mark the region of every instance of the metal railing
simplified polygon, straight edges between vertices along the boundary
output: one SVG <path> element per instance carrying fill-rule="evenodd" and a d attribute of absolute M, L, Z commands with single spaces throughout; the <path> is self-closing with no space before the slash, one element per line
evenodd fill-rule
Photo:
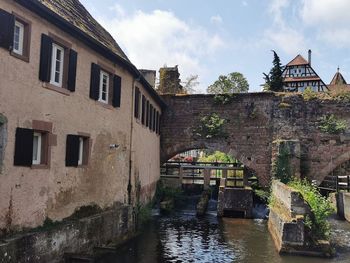
<path fill-rule="evenodd" d="M 205 188 L 214 183 L 219 186 L 220 182 L 220 179 L 224 178 L 228 187 L 242 188 L 250 185 L 258 179 L 256 177 L 248 178 L 246 175 L 245 169 L 243 165 L 239 163 L 197 162 L 168 162 L 161 166 L 161 179 L 178 179 L 180 184 L 203 184 Z"/>
<path fill-rule="evenodd" d="M 334 192 L 345 191 L 350 192 L 350 175 L 345 175 L 343 176 L 328 176 L 326 177 L 318 188 L 321 190 L 324 190 L 330 192 Z"/>

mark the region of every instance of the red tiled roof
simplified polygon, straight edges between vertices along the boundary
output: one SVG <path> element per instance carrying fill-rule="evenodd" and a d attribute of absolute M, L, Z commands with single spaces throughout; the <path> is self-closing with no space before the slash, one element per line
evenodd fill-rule
<path fill-rule="evenodd" d="M 330 84 L 328 85 L 327 86 L 330 91 L 332 91 L 343 90 L 349 92 L 350 92 L 350 84 L 342 84 L 344 85 L 338 84 L 339 85 L 335 84 Z"/>
<path fill-rule="evenodd" d="M 330 84 L 331 85 L 345 85 L 343 84 L 347 85 L 347 81 L 346 83 L 345 79 L 339 71 L 334 75 L 334 76 Z"/>
<path fill-rule="evenodd" d="M 40 3 L 61 17 L 65 20 L 79 29 L 118 55 L 122 58 L 128 61 L 130 61 L 117 43 L 113 38 L 91 15 L 81 3 L 77 0 L 36 0 Z"/>
<path fill-rule="evenodd" d="M 306 61 L 300 54 L 296 56 L 293 60 L 289 62 L 286 66 L 292 66 L 305 65 L 309 64 L 308 61 Z"/>

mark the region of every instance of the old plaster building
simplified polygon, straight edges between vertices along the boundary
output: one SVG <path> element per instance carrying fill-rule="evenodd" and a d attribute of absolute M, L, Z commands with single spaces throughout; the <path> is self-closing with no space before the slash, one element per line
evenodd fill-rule
<path fill-rule="evenodd" d="M 94 205 L 103 209 L 118 204 L 136 203 L 136 199 L 147 200 L 154 191 L 159 172 L 160 116 L 165 105 L 152 87 L 132 63 L 107 31 L 99 25 L 78 0 L 0 0 L 0 179 L 0 229 L 8 231 L 41 225 L 45 219 L 60 220 L 69 216 L 80 207 Z"/>
<path fill-rule="evenodd" d="M 299 54 L 285 66 L 282 74 L 283 80 L 283 87 L 286 91 L 297 92 L 303 92 L 306 88 L 310 88 L 316 92 L 324 92 L 328 90 L 327 86 L 317 74 L 311 65 L 311 49 L 308 52 L 308 61 Z"/>

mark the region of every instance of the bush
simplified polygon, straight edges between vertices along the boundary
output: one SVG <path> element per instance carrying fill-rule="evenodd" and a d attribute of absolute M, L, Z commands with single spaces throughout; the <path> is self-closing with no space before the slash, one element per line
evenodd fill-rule
<path fill-rule="evenodd" d="M 214 103 L 217 104 L 221 104 L 223 105 L 230 104 L 233 100 L 235 96 L 235 94 L 231 93 L 226 93 L 222 94 L 216 94 L 214 97 Z"/>
<path fill-rule="evenodd" d="M 318 98 L 318 93 L 314 91 L 309 87 L 308 86 L 302 94 L 303 99 L 306 101 L 312 100 Z"/>
<path fill-rule="evenodd" d="M 334 212 L 334 208 L 332 207 L 331 202 L 320 194 L 316 186 L 312 185 L 310 182 L 305 179 L 303 180 L 295 179 L 288 184 L 288 185 L 296 190 L 298 190 L 305 200 L 309 205 L 313 214 L 312 218 L 308 217 L 305 220 L 305 225 L 311 230 L 312 236 L 316 239 L 324 239 L 328 240 L 330 235 L 330 226 L 327 218 Z"/>
<path fill-rule="evenodd" d="M 203 117 L 200 121 L 200 126 L 194 131 L 196 135 L 200 137 L 204 137 L 208 139 L 212 138 L 225 137 L 226 133 L 223 130 L 223 126 L 228 121 L 222 118 L 217 114 L 216 113 L 212 113 L 211 115 Z"/>
<path fill-rule="evenodd" d="M 347 121 L 339 119 L 332 114 L 330 115 L 321 117 L 319 120 L 320 121 L 319 128 L 322 132 L 332 134 L 339 134 L 345 132 L 345 131 L 348 127 Z"/>

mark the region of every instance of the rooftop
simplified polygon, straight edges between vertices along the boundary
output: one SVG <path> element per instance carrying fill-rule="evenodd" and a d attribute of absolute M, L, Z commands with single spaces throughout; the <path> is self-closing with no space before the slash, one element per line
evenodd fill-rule
<path fill-rule="evenodd" d="M 309 64 L 308 60 L 307 62 L 300 54 L 296 56 L 293 60 L 289 62 L 286 66 L 292 66 L 307 65 Z"/>

